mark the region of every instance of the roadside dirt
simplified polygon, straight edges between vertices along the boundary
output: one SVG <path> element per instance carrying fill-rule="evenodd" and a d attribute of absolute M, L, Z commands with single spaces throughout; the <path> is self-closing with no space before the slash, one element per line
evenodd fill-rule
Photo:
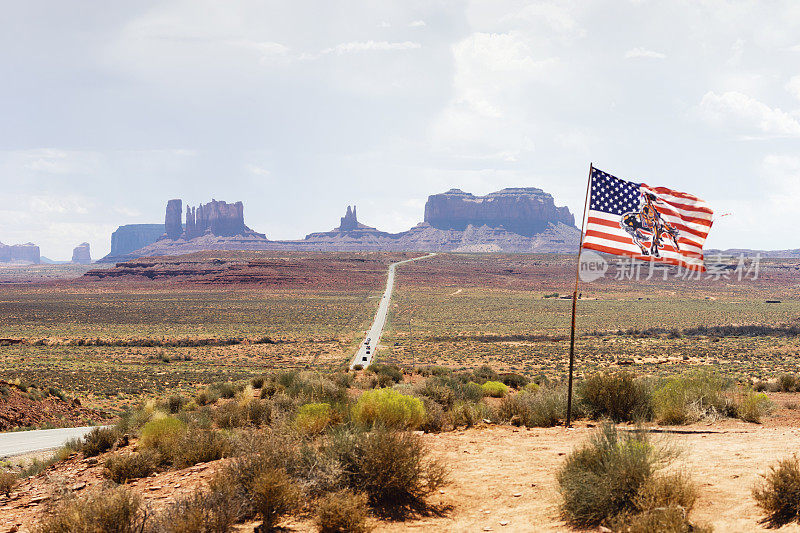
<path fill-rule="evenodd" d="M 451 509 L 444 515 L 391 523 L 372 521 L 377 531 L 502 531 L 507 532 L 574 531 L 559 518 L 559 497 L 554 475 L 568 453 L 596 430 L 585 426 L 573 428 L 526 429 L 503 426 L 485 426 L 447 433 L 423 435 L 434 454 L 444 459 L 451 469 L 451 483 L 432 496 L 429 503 Z M 768 466 L 778 459 L 800 450 L 800 427 L 760 426 L 731 420 L 673 428 L 655 428 L 655 437 L 679 446 L 684 452 L 675 465 L 691 474 L 700 487 L 700 496 L 692 516 L 695 522 L 711 524 L 717 532 L 768 531 L 758 524 L 760 513 L 750 495 L 751 489 Z M 15 526 L 25 532 L 46 507 L 52 496 L 64 487 L 81 492 L 102 481 L 100 466 L 92 461 L 75 456 L 20 484 L 10 498 L 0 495 L 0 532 L 8 531 Z M 222 462 L 218 461 L 178 471 L 161 473 L 131 484 L 153 509 L 157 509 L 203 485 Z M 289 531 L 316 531 L 310 518 L 292 518 L 281 524 Z M 788 525 L 780 531 L 800 531 L 800 525 Z M 253 523 L 239 526 L 240 531 L 252 531 Z"/>

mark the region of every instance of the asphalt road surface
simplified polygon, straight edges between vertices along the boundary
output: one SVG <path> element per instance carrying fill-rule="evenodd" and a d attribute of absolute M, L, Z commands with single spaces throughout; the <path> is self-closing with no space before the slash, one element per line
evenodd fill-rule
<path fill-rule="evenodd" d="M 5 457 L 59 448 L 71 439 L 80 438 L 92 430 L 93 426 L 88 427 L 64 428 L 0 433 L 0 457 Z"/>
<path fill-rule="evenodd" d="M 365 368 L 369 366 L 373 361 L 375 350 L 378 345 L 387 316 L 393 288 L 396 267 L 403 264 L 436 256 L 435 252 L 427 255 L 390 264 L 388 271 L 387 281 L 385 290 L 380 302 L 372 325 L 364 340 L 361 344 L 351 363 L 350 368 L 360 365 Z"/>

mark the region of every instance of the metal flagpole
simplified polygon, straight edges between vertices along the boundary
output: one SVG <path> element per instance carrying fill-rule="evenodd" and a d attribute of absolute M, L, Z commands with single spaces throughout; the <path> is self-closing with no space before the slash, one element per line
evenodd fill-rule
<path fill-rule="evenodd" d="M 582 220 L 580 241 L 576 269 L 576 275 L 572 301 L 571 331 L 570 336 L 569 363 L 568 390 L 566 422 L 566 427 L 571 427 L 571 417 L 573 382 L 574 356 L 576 309 L 579 282 L 580 266 L 580 261 L 584 236 L 586 214 L 591 186 L 593 164 L 590 163 L 589 175 L 587 185 L 583 215 Z"/>

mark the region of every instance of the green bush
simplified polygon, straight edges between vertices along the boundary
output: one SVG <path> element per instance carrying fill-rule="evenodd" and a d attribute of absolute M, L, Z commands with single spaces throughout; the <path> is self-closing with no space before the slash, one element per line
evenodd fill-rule
<path fill-rule="evenodd" d="M 481 384 L 487 381 L 497 381 L 499 376 L 492 368 L 487 365 L 484 365 L 479 368 L 473 371 L 474 380 Z"/>
<path fill-rule="evenodd" d="M 142 427 L 141 436 L 139 443 L 143 448 L 147 448 L 155 450 L 164 458 L 170 458 L 173 454 L 184 427 L 184 423 L 177 419 L 172 417 L 164 417 L 160 418 L 156 418 L 148 422 Z"/>
<path fill-rule="evenodd" d="M 79 497 L 67 498 L 45 515 L 33 530 L 40 533 L 141 533 L 144 529 L 147 515 L 142 509 L 140 497 L 133 493 L 123 486 L 113 488 L 94 490 Z"/>
<path fill-rule="evenodd" d="M 384 377 L 382 386 L 387 386 L 393 383 L 400 383 L 403 379 L 403 375 L 399 368 L 395 365 L 389 365 L 378 363 L 372 363 L 367 369 L 367 371 L 375 373 L 379 378 L 379 382 L 381 381 L 380 377 Z"/>
<path fill-rule="evenodd" d="M 348 489 L 328 494 L 318 503 L 316 514 L 316 522 L 320 533 L 365 533 L 370 530 L 367 526 L 367 497 L 362 493 L 356 493 Z"/>
<path fill-rule="evenodd" d="M 499 376 L 499 380 L 507 386 L 518 390 L 522 389 L 529 384 L 530 380 L 526 377 L 519 374 L 513 373 L 504 373 Z"/>
<path fill-rule="evenodd" d="M 471 427 L 483 420 L 485 418 L 491 418 L 491 414 L 489 408 L 484 402 L 477 402 L 457 401 L 453 406 L 446 414 L 448 420 L 453 427 Z"/>
<path fill-rule="evenodd" d="M 646 381 L 627 372 L 617 372 L 615 373 L 598 373 L 583 381 L 578 388 L 578 396 L 588 416 L 594 419 L 603 418 L 608 418 L 616 422 L 625 422 L 635 420 L 649 420 L 652 416 L 651 390 Z"/>
<path fill-rule="evenodd" d="M 109 456 L 105 459 L 103 475 L 116 483 L 123 484 L 131 480 L 146 477 L 155 472 L 161 460 L 158 452 L 149 449 L 145 449 L 140 452 L 128 453 L 117 453 Z"/>
<path fill-rule="evenodd" d="M 508 392 L 508 386 L 501 382 L 495 381 L 486 381 L 481 387 L 482 391 L 485 396 L 490 396 L 496 398 L 501 398 L 505 396 Z"/>
<path fill-rule="evenodd" d="M 226 429 L 237 428 L 252 426 L 258 427 L 266 425 L 270 423 L 272 414 L 270 402 L 253 398 L 249 398 L 241 401 L 231 401 L 222 403 L 214 408 L 211 412 L 214 423 L 220 428 Z"/>
<path fill-rule="evenodd" d="M 358 423 L 368 427 L 379 425 L 392 428 L 416 429 L 425 421 L 425 412 L 422 401 L 415 397 L 404 395 L 392 389 L 382 388 L 363 392 L 353 409 L 353 419 Z"/>
<path fill-rule="evenodd" d="M 780 460 L 777 464 L 770 466 L 769 471 L 762 475 L 762 481 L 754 487 L 752 493 L 757 504 L 766 515 L 762 522 L 770 527 L 777 528 L 792 522 L 800 522 L 800 462 L 797 456 L 793 456 Z"/>
<path fill-rule="evenodd" d="M 660 424 L 672 425 L 683 424 L 699 420 L 705 417 L 722 416 L 736 416 L 735 406 L 723 393 L 731 386 L 728 381 L 709 372 L 697 372 L 669 379 L 654 392 L 653 396 L 654 414 Z"/>
<path fill-rule="evenodd" d="M 84 436 L 80 451 L 82 452 L 85 457 L 91 457 L 96 456 L 112 448 L 121 435 L 119 431 L 114 428 L 110 428 L 94 427 L 88 434 Z"/>
<path fill-rule="evenodd" d="M 308 435 L 313 435 L 318 434 L 324 431 L 332 421 L 332 410 L 330 404 L 324 403 L 311 403 L 300 406 L 295 417 L 295 427 L 301 434 Z"/>
<path fill-rule="evenodd" d="M 774 408 L 773 404 L 764 393 L 758 393 L 748 392 L 737 407 L 737 414 L 739 418 L 745 421 L 755 423 L 760 423 L 762 418 L 768 414 Z"/>

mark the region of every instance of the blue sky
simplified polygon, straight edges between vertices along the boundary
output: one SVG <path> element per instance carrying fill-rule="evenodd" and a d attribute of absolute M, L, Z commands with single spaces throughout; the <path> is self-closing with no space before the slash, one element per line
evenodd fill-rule
<path fill-rule="evenodd" d="M 0 30 L 0 185 L 4 191 L 0 217 L 0 242 L 36 242 L 48 258 L 69 258 L 73 246 L 88 240 L 96 258 L 109 251 L 111 232 L 120 224 L 162 221 L 166 200 L 179 197 L 192 204 L 211 200 L 244 201 L 246 223 L 273 239 L 297 238 L 336 226 L 347 204 L 357 204 L 360 221 L 387 231 L 402 231 L 421 221 L 426 197 L 454 186 L 480 195 L 509 186 L 539 186 L 580 215 L 589 162 L 620 177 L 683 190 L 704 197 L 721 215 L 707 242 L 710 247 L 797 248 L 800 198 L 800 5 L 796 2 L 638 1 L 525 2 L 521 1 L 273 2 L 236 1 L 82 2 L 4 2 Z"/>

